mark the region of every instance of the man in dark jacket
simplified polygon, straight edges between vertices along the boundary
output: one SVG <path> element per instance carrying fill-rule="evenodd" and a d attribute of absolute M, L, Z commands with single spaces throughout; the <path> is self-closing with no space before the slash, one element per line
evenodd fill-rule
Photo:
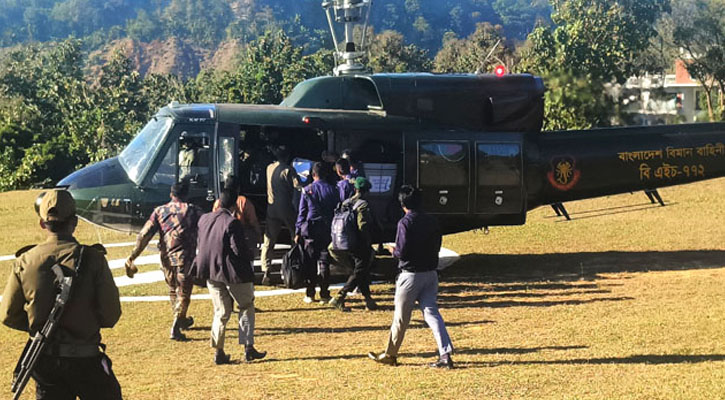
<path fill-rule="evenodd" d="M 325 163 L 318 162 L 313 165 L 312 174 L 314 182 L 305 188 L 301 198 L 296 226 L 295 242 L 299 243 L 304 239 L 308 274 L 306 295 L 303 300 L 306 303 L 313 303 L 315 296 L 315 288 L 319 279 L 320 293 L 320 303 L 327 304 L 331 299 L 329 289 L 329 280 L 330 276 L 328 246 L 331 241 L 331 225 L 334 212 L 339 200 L 339 193 L 335 187 L 328 182 L 332 171 L 330 166 Z"/>
<path fill-rule="evenodd" d="M 55 273 L 51 270 L 55 264 L 60 265 L 65 276 L 75 274 L 72 284 L 72 293 L 55 331 L 51 336 L 32 375 L 36 382 L 36 399 L 75 399 L 77 395 L 82 399 L 122 399 L 121 388 L 111 368 L 111 361 L 102 350 L 100 329 L 113 327 L 121 316 L 119 293 L 104 255 L 106 251 L 99 245 L 81 246 L 73 236 L 77 221 L 75 202 L 69 192 L 62 190 L 52 190 L 44 194 L 39 207 L 40 225 L 47 233 L 47 240 L 40 244 L 19 250 L 0 304 L 0 321 L 9 328 L 26 331 L 32 336 L 43 328 L 53 307 L 56 294 Z"/>
<path fill-rule="evenodd" d="M 252 262 L 253 258 L 244 240 L 244 234 L 241 222 L 234 217 L 233 209 L 237 193 L 226 189 L 221 196 L 221 207 L 217 211 L 205 214 L 199 219 L 198 251 L 194 267 L 197 277 L 206 278 L 214 309 L 214 316 L 211 329 L 211 346 L 216 349 L 214 360 L 215 364 L 224 364 L 230 362 L 230 357 L 224 351 L 224 345 L 226 325 L 233 310 L 233 300 L 239 306 L 239 344 L 245 345 L 245 360 L 248 362 L 266 357 L 266 352 L 258 352 L 254 347 L 254 330 L 255 320 L 253 275 Z"/>
<path fill-rule="evenodd" d="M 400 190 L 399 199 L 405 214 L 398 224 L 395 247 L 390 251 L 399 261 L 400 274 L 397 279 L 394 303 L 395 309 L 389 339 L 385 351 L 380 353 L 372 352 L 368 356 L 378 363 L 397 366 L 397 356 L 411 318 L 411 314 L 416 302 L 422 311 L 426 324 L 431 328 L 438 347 L 439 359 L 429 366 L 437 368 L 454 368 L 451 356 L 453 346 L 437 306 L 438 282 L 437 268 L 442 235 L 436 220 L 422 211 L 422 198 L 420 190 L 409 185 L 405 185 Z"/>

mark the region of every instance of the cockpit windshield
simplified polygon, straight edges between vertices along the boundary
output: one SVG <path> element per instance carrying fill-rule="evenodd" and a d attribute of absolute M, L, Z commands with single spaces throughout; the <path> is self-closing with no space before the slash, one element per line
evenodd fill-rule
<path fill-rule="evenodd" d="M 168 116 L 156 116 L 147 123 L 144 127 L 121 153 L 119 157 L 119 161 L 131 180 L 137 184 L 141 183 L 142 176 L 167 134 L 173 123 L 173 119 Z"/>

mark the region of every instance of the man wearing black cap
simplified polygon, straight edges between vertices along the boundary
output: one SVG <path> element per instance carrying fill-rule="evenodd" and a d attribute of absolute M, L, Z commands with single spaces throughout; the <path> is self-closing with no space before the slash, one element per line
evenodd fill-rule
<path fill-rule="evenodd" d="M 73 276 L 70 297 L 60 318 L 57 328 L 51 336 L 32 374 L 36 382 L 36 399 L 67 399 L 79 397 L 83 399 L 121 399 L 121 388 L 112 370 L 110 360 L 102 350 L 100 328 L 112 328 L 120 318 L 121 310 L 118 291 L 104 255 L 105 251 L 101 245 L 81 246 L 73 236 L 77 223 L 75 203 L 68 191 L 54 190 L 44 194 L 39 206 L 40 225 L 47 233 L 47 240 L 40 244 L 23 248 L 16 253 L 16 260 L 7 283 L 0 306 L 0 321 L 10 328 L 26 331 L 32 336 L 42 329 L 55 303 L 57 277 L 54 271 L 59 264 L 64 276 Z"/>
<path fill-rule="evenodd" d="M 187 328 L 193 324 L 193 318 L 187 316 L 193 282 L 186 277 L 196 253 L 198 221 L 203 212 L 199 207 L 185 201 L 189 188 L 187 182 L 175 183 L 171 188 L 171 201 L 156 208 L 147 221 L 138 236 L 136 244 L 131 254 L 126 261 L 126 271 L 128 276 L 132 277 L 136 270 L 133 262 L 144 250 L 157 231 L 161 237 L 158 245 L 162 268 L 169 291 L 174 317 L 171 329 L 170 339 L 180 341 L 186 340 L 185 335 L 180 331 Z"/>

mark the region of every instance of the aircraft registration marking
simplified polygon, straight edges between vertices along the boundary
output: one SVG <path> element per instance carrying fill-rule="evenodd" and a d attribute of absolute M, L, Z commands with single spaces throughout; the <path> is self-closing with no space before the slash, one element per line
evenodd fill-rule
<path fill-rule="evenodd" d="M 640 179 L 641 181 L 645 181 L 653 179 L 673 179 L 679 177 L 705 177 L 705 168 L 702 164 L 690 165 L 678 165 L 663 163 L 659 166 L 651 167 L 646 162 L 639 165 Z"/>

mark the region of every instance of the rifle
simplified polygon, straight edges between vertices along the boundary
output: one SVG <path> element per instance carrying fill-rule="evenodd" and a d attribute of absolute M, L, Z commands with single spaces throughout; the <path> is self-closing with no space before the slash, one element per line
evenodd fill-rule
<path fill-rule="evenodd" d="M 75 269 L 74 273 L 69 276 L 65 276 L 63 272 L 63 267 L 58 264 L 52 265 L 51 270 L 56 274 L 56 283 L 58 292 L 55 299 L 55 302 L 42 329 L 35 334 L 33 338 L 28 340 L 15 369 L 11 389 L 13 396 L 13 400 L 18 400 L 28 382 L 37 362 L 56 329 L 63 314 L 66 305 L 70 298 L 73 280 L 78 274 L 80 264 L 83 254 L 84 247 L 81 245 L 79 255 L 76 261 Z"/>

